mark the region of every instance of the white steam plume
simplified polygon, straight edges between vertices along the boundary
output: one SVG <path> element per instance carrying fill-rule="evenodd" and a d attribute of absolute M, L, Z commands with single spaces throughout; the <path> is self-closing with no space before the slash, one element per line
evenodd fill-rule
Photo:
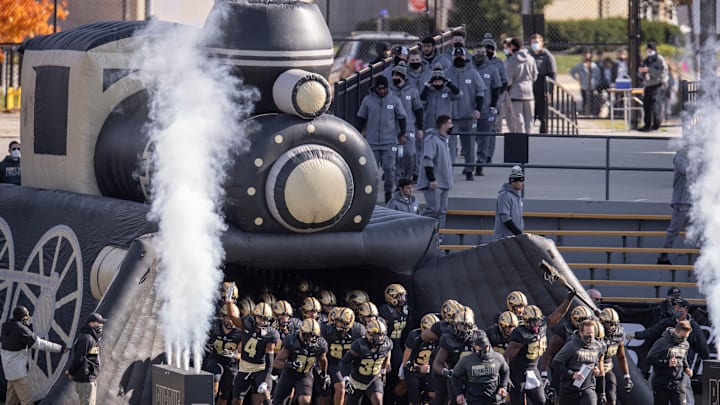
<path fill-rule="evenodd" d="M 705 295 L 710 319 L 712 323 L 712 332 L 717 346 L 720 335 L 720 158 L 720 115 L 717 110 L 720 105 L 720 88 L 717 77 L 709 77 L 701 82 L 702 91 L 694 103 L 695 109 L 695 128 L 683 141 L 684 146 L 688 148 L 689 166 L 689 180 L 692 184 L 690 188 L 692 198 L 691 223 L 688 233 L 688 238 L 697 241 L 702 249 L 694 267 L 700 290 Z M 714 59 L 716 44 L 707 44 L 705 52 Z"/>
<path fill-rule="evenodd" d="M 228 68 L 208 58 L 203 51 L 202 46 L 209 32 L 152 21 L 141 38 L 148 42 L 135 55 L 143 80 L 151 95 L 149 134 L 154 145 L 151 219 L 159 223 L 157 247 L 160 255 L 160 268 L 156 285 L 158 296 L 162 303 L 160 317 L 169 363 L 187 370 L 192 356 L 196 373 L 200 369 L 203 350 L 211 318 L 214 314 L 218 289 L 223 277 L 220 267 L 225 256 L 220 238 L 226 227 L 221 211 L 224 194 L 222 187 L 231 151 L 247 144 L 241 120 L 250 114 L 256 91 L 244 89 L 239 81 L 229 75 Z M 220 25 L 210 22 L 205 27 L 216 27 Z"/>

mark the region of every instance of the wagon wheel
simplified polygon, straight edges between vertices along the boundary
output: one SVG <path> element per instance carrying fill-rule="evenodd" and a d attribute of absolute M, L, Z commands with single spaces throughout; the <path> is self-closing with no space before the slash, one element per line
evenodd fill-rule
<path fill-rule="evenodd" d="M 10 299 L 8 299 L 12 294 L 13 283 L 10 271 L 14 273 L 15 267 L 14 246 L 14 242 L 10 228 L 6 221 L 0 217 L 0 298 L 3 302 L 2 314 L 0 312 L 0 322 L 5 322 L 6 316 L 11 311 L 10 304 Z"/>
<path fill-rule="evenodd" d="M 57 343 L 62 342 L 70 346 L 79 326 L 83 289 L 83 266 L 79 242 L 72 229 L 64 225 L 58 225 L 47 231 L 36 244 L 30 254 L 22 272 L 14 272 L 14 281 L 18 283 L 13 295 L 12 306 L 25 305 L 32 309 L 33 328 L 36 335 Z M 63 371 L 68 356 L 53 354 L 49 352 L 33 350 L 29 367 L 29 375 L 36 394 L 36 400 L 44 397 Z"/>

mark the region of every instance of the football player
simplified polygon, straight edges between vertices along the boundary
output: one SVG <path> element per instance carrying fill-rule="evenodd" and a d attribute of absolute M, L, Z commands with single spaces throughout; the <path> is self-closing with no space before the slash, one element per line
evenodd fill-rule
<path fill-rule="evenodd" d="M 605 331 L 604 344 L 606 348 L 604 355 L 605 387 L 605 392 L 607 396 L 607 400 L 610 405 L 615 405 L 617 401 L 617 380 L 613 370 L 613 358 L 617 357 L 617 363 L 624 376 L 624 387 L 627 392 L 631 391 L 634 385 L 629 372 L 624 344 L 625 338 L 625 333 L 620 321 L 618 313 L 613 308 L 604 308 L 599 316 Z"/>
<path fill-rule="evenodd" d="M 443 333 L 439 341 L 439 348 L 433 362 L 433 371 L 445 377 L 446 384 L 451 388 L 450 378 L 452 378 L 453 369 L 461 357 L 473 353 L 473 338 L 477 329 L 475 322 L 474 313 L 472 309 L 467 306 L 456 312 L 453 324 L 453 332 L 447 332 Z M 451 404 L 455 403 L 457 393 L 451 392 L 448 394 Z"/>
<path fill-rule="evenodd" d="M 430 374 L 432 362 L 434 359 L 433 355 L 437 346 L 437 340 L 429 342 L 424 342 L 419 338 L 422 332 L 431 328 L 435 323 L 440 322 L 439 317 L 431 312 L 421 317 L 420 328 L 412 330 L 408 335 L 405 341 L 405 347 L 403 355 L 403 373 L 408 395 L 408 400 L 410 405 L 420 405 L 422 398 L 422 393 L 428 391 L 430 383 Z M 416 355 L 411 357 L 413 347 L 418 340 L 420 347 Z"/>
<path fill-rule="evenodd" d="M 363 303 L 359 305 L 357 313 L 358 318 L 361 323 L 366 326 L 370 321 L 377 320 L 379 315 L 378 310 L 375 304 L 369 301 Z"/>
<path fill-rule="evenodd" d="M 255 306 L 251 315 L 240 317 L 232 316 L 230 311 L 229 316 L 233 324 L 241 329 L 241 346 L 239 350 L 241 355 L 238 370 L 233 385 L 233 392 L 234 404 L 241 405 L 252 388 L 257 395 L 252 396 L 254 405 L 262 402 L 266 405 L 270 405 L 270 396 L 272 381 L 272 371 L 274 356 L 274 348 L 279 339 L 279 332 L 271 327 L 270 323 L 273 317 L 273 312 L 268 304 L 261 302 Z"/>
<path fill-rule="evenodd" d="M 282 348 L 283 342 L 285 337 L 294 333 L 299 329 L 303 322 L 300 319 L 292 317 L 293 311 L 291 304 L 287 301 L 281 300 L 276 302 L 272 309 L 275 317 L 272 326 L 279 332 L 279 340 L 275 347 L 275 356 L 279 353 Z M 282 370 L 274 367 L 273 372 L 273 376 L 279 376 Z"/>
<path fill-rule="evenodd" d="M 549 316 L 545 317 L 539 307 L 532 305 L 525 307 L 523 313 L 523 324 L 518 326 L 510 335 L 510 342 L 504 356 L 510 367 L 511 390 L 510 397 L 512 405 L 522 405 L 526 403 L 525 397 L 535 405 L 544 405 L 546 398 L 543 385 L 538 367 L 538 361 L 545 351 L 547 347 L 546 329 L 554 327 L 566 313 L 574 295 L 574 291 L 571 291 L 563 303 Z"/>
<path fill-rule="evenodd" d="M 317 298 L 321 305 L 321 312 L 319 318 L 321 324 L 328 322 L 328 316 L 330 312 L 337 304 L 335 295 L 332 291 L 328 290 L 323 290 L 318 293 Z"/>
<path fill-rule="evenodd" d="M 517 317 L 512 311 L 503 311 L 500 315 L 496 324 L 487 328 L 486 333 L 494 351 L 504 354 L 508 347 L 510 334 L 520 324 Z"/>
<path fill-rule="evenodd" d="M 394 395 L 401 397 L 405 394 L 406 388 L 403 379 L 398 374 L 401 369 L 403 354 L 403 344 L 402 337 L 407 324 L 409 310 L 408 309 L 406 298 L 407 292 L 401 284 L 394 283 L 387 286 L 384 292 L 385 302 L 378 310 L 380 316 L 386 323 L 388 330 L 388 334 L 393 343 L 393 349 L 391 357 L 391 368 L 394 372 L 389 375 L 387 383 L 388 387 L 394 387 Z"/>
<path fill-rule="evenodd" d="M 524 309 L 528 306 L 527 296 L 522 291 L 511 291 L 506 298 L 506 303 L 507 309 L 515 314 L 522 325 L 522 317 Z"/>
<path fill-rule="evenodd" d="M 331 311 L 328 318 L 333 320 L 322 326 L 322 335 L 329 345 L 328 370 L 334 390 L 333 401 L 334 405 L 344 405 L 345 401 L 345 384 L 340 366 L 340 362 L 344 356 L 350 349 L 353 342 L 361 338 L 365 335 L 365 328 L 360 323 L 356 323 L 354 313 L 350 308 L 337 307 Z"/>
<path fill-rule="evenodd" d="M 319 301 L 314 297 L 304 297 L 300 310 L 303 320 L 308 319 L 313 319 L 317 320 L 319 314 L 321 310 L 321 306 Z"/>
<path fill-rule="evenodd" d="M 345 301 L 348 307 L 356 314 L 357 314 L 360 304 L 370 301 L 369 295 L 365 291 L 361 290 L 354 290 L 347 294 Z"/>
<path fill-rule="evenodd" d="M 373 405 L 382 405 L 384 391 L 383 378 L 387 372 L 390 362 L 390 354 L 392 350 L 392 341 L 388 338 L 386 325 L 381 320 L 373 320 L 366 325 L 365 337 L 353 342 L 350 349 L 344 356 L 341 362 L 345 383 L 346 397 L 346 405 L 359 405 L 363 397 L 367 397 Z"/>
<path fill-rule="evenodd" d="M 238 369 L 238 361 L 240 356 L 237 350 L 241 341 L 241 330 L 234 325 L 231 319 L 233 317 L 238 318 L 240 314 L 237 306 L 232 303 L 221 308 L 221 318 L 213 320 L 208 335 L 208 343 L 206 347 L 206 355 L 203 360 L 202 369 L 214 374 L 214 393 L 218 405 L 225 405 L 232 396 L 233 381 Z"/>
<path fill-rule="evenodd" d="M 326 355 L 328 348 L 326 341 L 321 337 L 320 325 L 318 321 L 308 317 L 302 323 L 299 329 L 283 339 L 283 347 L 274 360 L 275 367 L 283 369 L 277 384 L 273 399 L 273 405 L 282 404 L 292 393 L 294 388 L 294 395 L 299 405 L 310 405 L 312 396 L 314 377 L 313 369 L 316 363 L 320 371 L 319 376 L 322 380 L 322 385 L 326 387 L 330 386 L 330 378 L 327 372 L 327 359 Z"/>

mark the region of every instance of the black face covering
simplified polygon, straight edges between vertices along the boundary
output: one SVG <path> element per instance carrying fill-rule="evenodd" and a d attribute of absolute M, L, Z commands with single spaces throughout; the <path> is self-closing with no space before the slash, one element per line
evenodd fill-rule
<path fill-rule="evenodd" d="M 103 326 L 102 324 L 97 326 L 92 327 L 96 334 L 98 335 L 102 334 L 103 330 Z"/>
<path fill-rule="evenodd" d="M 399 87 L 401 85 L 402 81 L 402 79 L 393 79 L 393 83 L 397 86 Z"/>
<path fill-rule="evenodd" d="M 495 52 L 496 51 L 492 50 L 487 49 L 486 52 L 487 56 L 489 59 L 494 57 L 495 56 Z"/>
<path fill-rule="evenodd" d="M 674 344 L 678 345 L 681 344 L 687 340 L 685 337 L 682 337 L 674 333 L 671 333 L 671 337 Z"/>
<path fill-rule="evenodd" d="M 22 324 L 28 327 L 30 327 L 32 324 L 31 318 L 27 317 L 25 319 L 24 317 L 21 321 Z"/>
<path fill-rule="evenodd" d="M 394 65 L 398 65 L 401 60 L 402 60 L 399 56 L 395 56 L 393 59 Z"/>
<path fill-rule="evenodd" d="M 433 85 L 434 88 L 439 91 L 440 89 L 441 91 L 444 86 L 444 83 L 443 85 Z"/>
<path fill-rule="evenodd" d="M 481 349 L 475 352 L 478 357 L 482 360 L 488 360 L 490 357 L 490 351 L 492 350 L 489 346 L 487 347 L 481 347 Z"/>
<path fill-rule="evenodd" d="M 409 65 L 412 69 L 416 70 L 421 68 L 422 65 L 421 62 L 411 62 L 413 63 L 409 63 Z"/>
<path fill-rule="evenodd" d="M 589 346 L 593 341 L 594 337 L 591 335 L 583 335 L 585 336 L 581 336 L 581 338 L 585 346 Z"/>
<path fill-rule="evenodd" d="M 461 42 L 455 42 L 454 44 L 453 42 L 453 47 L 456 48 L 460 48 L 464 46 L 465 45 Z"/>
<path fill-rule="evenodd" d="M 462 68 L 465 67 L 466 62 L 465 61 L 463 58 L 455 58 L 453 61 L 453 65 L 458 68 Z"/>
<path fill-rule="evenodd" d="M 483 65 L 487 60 L 487 56 L 485 55 L 475 55 L 473 58 L 474 62 L 478 65 Z"/>

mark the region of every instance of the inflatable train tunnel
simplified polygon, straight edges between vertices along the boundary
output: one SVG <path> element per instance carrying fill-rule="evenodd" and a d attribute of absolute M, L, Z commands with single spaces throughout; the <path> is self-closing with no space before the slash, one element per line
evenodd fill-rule
<path fill-rule="evenodd" d="M 222 13 L 222 37 L 206 45 L 208 55 L 231 65 L 233 73 L 260 90 L 261 98 L 251 119 L 250 149 L 235 155 L 229 167 L 224 208 L 229 227 L 223 237 L 225 279 L 234 280 L 249 294 L 269 286 L 291 292 L 300 276 L 338 292 L 349 289 L 366 288 L 379 303 L 383 287 L 393 281 L 409 286 L 413 317 L 438 309 L 443 299 L 456 298 L 474 309 L 480 325 L 488 325 L 504 306 L 505 293 L 516 288 L 525 291 L 530 301 L 550 311 L 566 297 L 566 287 L 546 282 L 539 264 L 543 259 L 559 270 L 573 289 L 585 293 L 550 240 L 526 234 L 442 258 L 437 257 L 437 221 L 376 207 L 377 166 L 365 139 L 349 124 L 327 113 L 331 95 L 326 78 L 332 62 L 332 38 L 316 5 L 305 1 L 251 0 L 243 2 L 217 1 L 212 12 Z M 152 176 L 149 166 L 153 149 L 144 130 L 148 121 L 148 92 L 136 77 L 131 55 L 137 41 L 142 41 L 145 22 L 109 22 L 92 24 L 28 41 L 24 44 L 21 138 L 24 145 L 22 186 L 0 185 L 0 275 L 1 321 L 7 320 L 16 304 L 29 306 L 37 335 L 71 345 L 85 316 L 97 310 L 112 320 L 105 327 L 98 402 L 142 404 L 151 403 L 150 364 L 164 361 L 154 286 L 158 256 L 152 245 L 157 226 L 148 220 L 147 189 Z M 68 355 L 33 352 L 28 370 L 39 399 L 48 404 L 73 404 L 77 399 L 64 373 Z M 630 400 L 649 403 L 649 387 L 638 382 Z"/>

